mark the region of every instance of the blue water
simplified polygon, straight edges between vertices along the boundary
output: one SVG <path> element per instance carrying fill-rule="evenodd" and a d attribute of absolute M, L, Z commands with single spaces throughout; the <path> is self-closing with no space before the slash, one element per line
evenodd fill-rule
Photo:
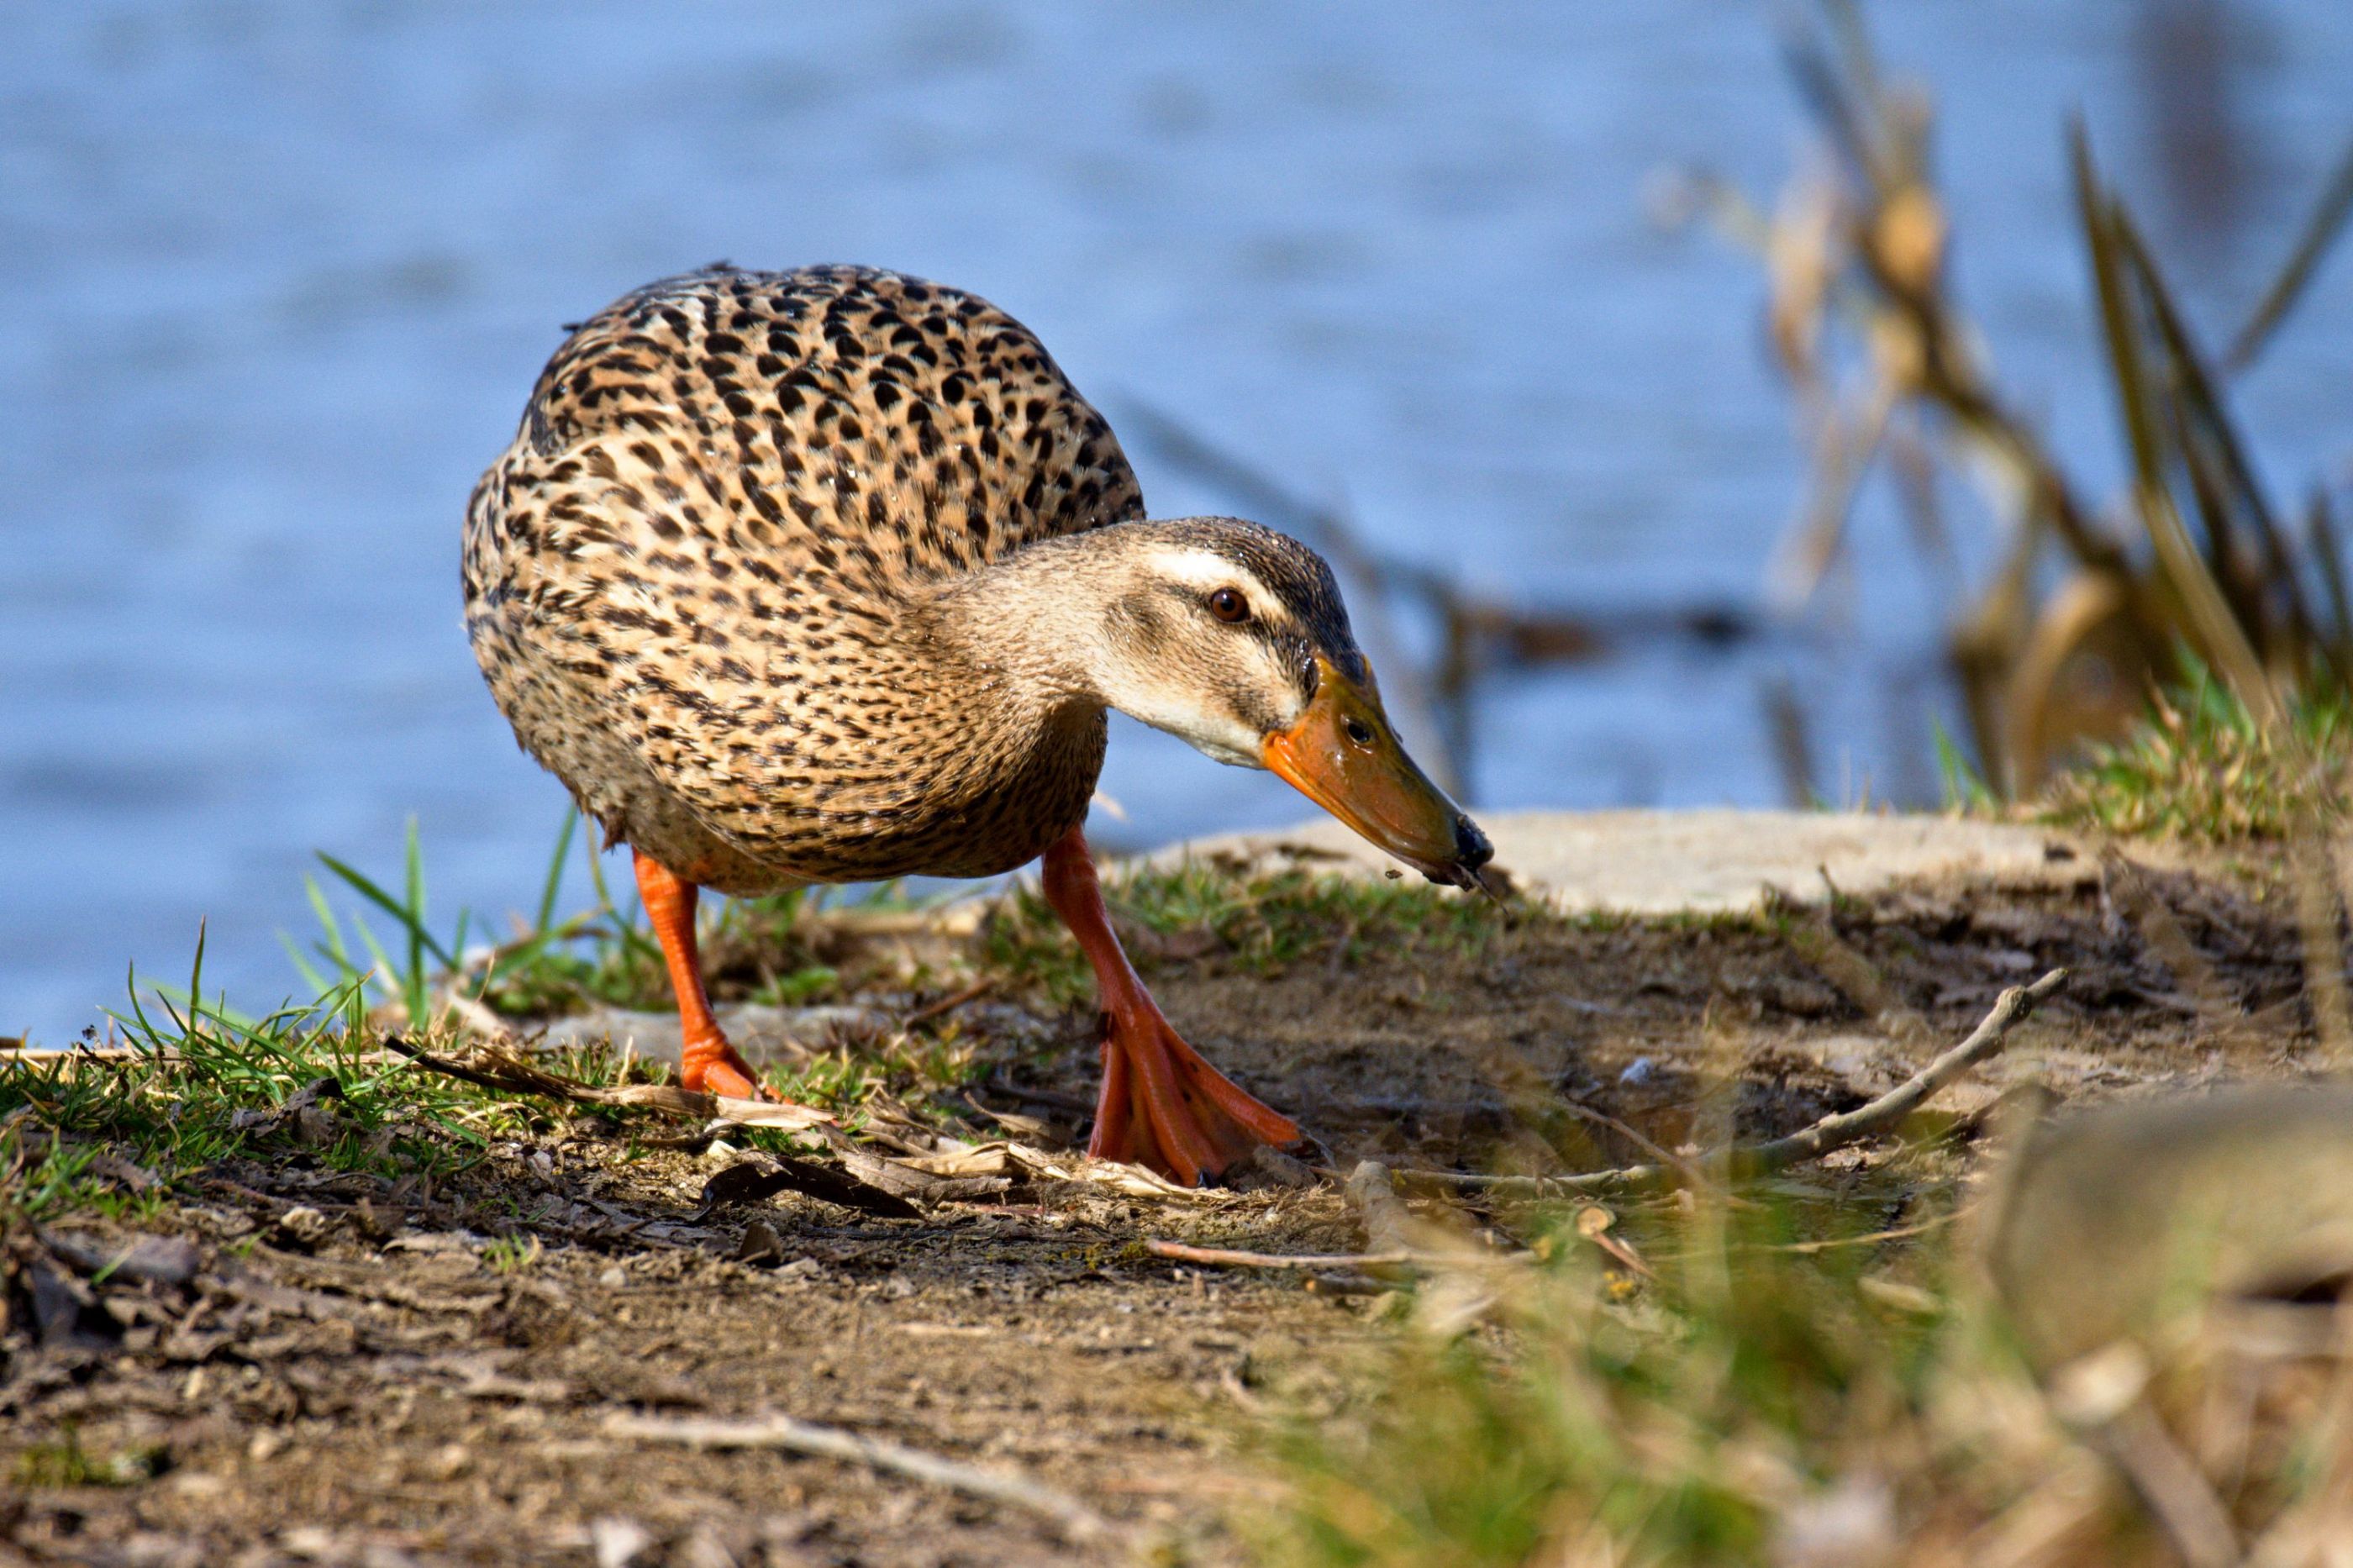
<path fill-rule="evenodd" d="M 389 870 L 407 816 L 420 819 L 439 913 L 529 904 L 561 811 L 560 790 L 517 752 L 477 679 L 459 626 L 455 550 L 461 503 L 566 321 L 639 281 L 711 260 L 880 262 L 976 289 L 1024 318 L 1111 416 L 1145 401 L 1353 515 L 1367 538 L 1498 595 L 1596 607 L 1755 601 L 1802 476 L 1787 398 L 1763 360 L 1757 267 L 1707 235 L 1662 230 L 1645 205 L 1662 171 L 1700 163 L 1768 195 L 1805 148 L 1767 5 L 1676 0 L 1637 5 L 643 5 L 621 0 L 497 7 L 400 0 L 19 4 L 0 10 L 0 1030 L 59 1041 L 121 996 L 125 964 L 179 972 L 208 916 L 211 973 L 249 1003 L 293 984 L 274 933 L 307 924 L 299 881 L 315 847 Z M 2004 373 L 2096 491 L 2116 474 L 2111 409 L 2095 378 L 2058 129 L 2077 106 L 2214 332 L 2235 321 L 2353 124 L 2353 5 L 2319 0 L 2230 5 L 2221 34 L 2242 201 L 2217 210 L 2168 185 L 2164 152 L 2186 111 L 2149 61 L 2152 17 L 2191 0 L 1911 0 L 1878 7 L 1883 54 L 1936 87 L 1965 289 Z M 1919 796 L 1938 597 L 1878 502 L 1861 520 L 1855 590 L 1808 631 L 1723 657 L 1665 645 L 1489 689 L 1472 794 L 1482 805 L 1778 802 L 1759 682 L 1783 672 L 1807 695 L 1827 790 Z M 2241 393 L 2265 469 L 2284 494 L 2353 468 L 2353 257 L 2345 257 Z M 1284 787 L 1124 725 L 1104 783 L 1129 813 L 1105 835 L 1127 845 L 1305 814 Z M 1232 506 L 1133 442 L 1147 498 L 1162 515 Z"/>

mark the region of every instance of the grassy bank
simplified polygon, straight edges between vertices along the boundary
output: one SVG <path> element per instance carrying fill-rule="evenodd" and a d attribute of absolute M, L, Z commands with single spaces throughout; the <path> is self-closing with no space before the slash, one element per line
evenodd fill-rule
<path fill-rule="evenodd" d="M 1004 1398 L 1002 1344 L 1050 1407 L 1003 1450 L 1018 1470 L 1120 1499 L 1124 1545 L 1029 1543 L 1074 1559 L 1297 1563 L 2166 1561 L 2174 1540 L 2117 1457 L 2113 1400 L 2073 1398 L 2013 1344 L 1968 1247 L 2003 1110 L 2033 1081 L 2071 1099 L 2223 1076 L 2309 1073 L 2330 1058 L 2301 979 L 2309 950 L 2286 847 L 2242 837 L 2221 854 L 2123 844 L 2121 868 L 2032 889 L 1926 886 L 1700 921 L 1567 918 L 1410 886 L 1197 866 L 1110 879 L 1115 918 L 1173 1018 L 1247 1084 L 1300 1111 L 1335 1150 L 1337 1172 L 1366 1155 L 1400 1169 L 1532 1176 L 1784 1134 L 1886 1088 L 2026 973 L 2063 965 L 2071 985 L 2005 1057 L 1884 1139 L 1762 1179 L 1535 1199 L 1510 1188 L 1408 1184 L 1423 1264 L 1297 1275 L 1172 1266 L 1145 1247 L 1156 1236 L 1217 1247 L 1344 1255 L 1365 1245 L 1335 1186 L 1214 1199 L 1206 1205 L 1022 1182 L 887 1220 L 791 1191 L 756 1204 L 705 1202 L 714 1173 L 754 1154 L 835 1165 L 860 1154 L 985 1145 L 1008 1137 L 1044 1148 L 1083 1132 L 1094 1068 L 1090 998 L 1067 936 L 1017 890 L 986 910 L 766 903 L 711 911 L 708 934 L 723 1004 L 821 1002 L 801 1051 L 773 1070 L 787 1090 L 839 1117 L 839 1141 L 501 1092 L 418 1069 L 387 1041 L 461 1057 L 471 1042 L 660 998 L 630 911 L 602 896 L 559 916 L 551 899 L 496 944 L 427 922 L 421 855 L 396 876 L 330 873 L 309 962 L 324 985 L 317 1001 L 254 1016 L 186 985 L 142 988 L 111 1050 L 0 1063 L 0 1222 L 9 1270 L 7 1460 L 40 1521 L 71 1510 L 117 1531 L 159 1510 L 206 1542 L 257 1540 L 282 1528 L 267 1506 L 273 1454 L 286 1442 L 344 1447 L 486 1541 L 522 1526 L 438 1473 L 452 1443 L 498 1487 L 522 1496 L 625 1413 L 608 1396 L 579 1393 L 495 1435 L 468 1416 L 463 1368 L 440 1415 L 405 1427 L 404 1333 L 438 1333 L 524 1388 L 542 1376 L 579 1391 L 670 1367 L 732 1419 L 779 1407 L 951 1453 L 980 1454 L 963 1412 Z M 2172 1363 L 2135 1374 L 2242 1543 L 2322 1517 L 2344 1476 L 2328 1411 L 2310 1392 L 2263 1394 L 2263 1420 L 2205 1427 Z M 873 1561 L 902 1561 L 871 1523 L 880 1481 L 768 1460 L 663 1474 L 612 1506 L 716 1521 L 749 1489 L 790 1485 Z M 139 1237 L 206 1260 L 185 1285 L 114 1278 L 104 1262 Z M 317 1292 L 470 1304 L 421 1322 L 356 1321 Z M 342 1531 L 392 1529 L 413 1507 L 321 1491 L 312 1506 Z M 590 1045 L 547 1064 L 611 1086 L 662 1069 Z M 257 1357 L 269 1396 L 218 1403 L 215 1363 Z M 987 1512 L 963 1519 L 944 1496 L 940 1529 L 1012 1528 Z M 1103 1347 L 1153 1342 L 1107 1384 Z M 240 1300 L 217 1339 L 190 1310 Z M 377 1391 L 354 1404 L 316 1391 L 354 1379 Z"/>

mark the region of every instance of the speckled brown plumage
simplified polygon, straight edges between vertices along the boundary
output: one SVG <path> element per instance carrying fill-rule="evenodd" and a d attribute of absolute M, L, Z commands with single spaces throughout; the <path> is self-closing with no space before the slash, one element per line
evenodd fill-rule
<path fill-rule="evenodd" d="M 513 442 L 479 485 L 468 511 L 464 572 L 470 637 L 497 700 L 524 746 L 560 776 L 611 839 L 630 842 L 638 886 L 681 1005 L 682 1086 L 740 1096 L 758 1089 L 753 1069 L 724 1038 L 702 983 L 694 922 L 698 887 L 751 895 L 806 882 L 1000 872 L 1042 856 L 1042 889 L 1094 969 L 1107 1034 L 1092 1152 L 1150 1164 L 1189 1183 L 1213 1176 L 1256 1144 L 1293 1142 L 1300 1129 L 1218 1073 L 1169 1026 L 1119 948 L 1080 826 L 1102 763 L 1110 708 L 1173 732 L 1219 762 L 1271 768 L 1433 879 L 1474 886 L 1490 847 L 1398 745 L 1324 562 L 1296 542 L 1240 519 L 1142 520 L 1139 489 L 1113 435 L 1025 328 L 976 297 L 885 272 L 842 268 L 761 275 L 722 267 L 639 289 L 582 325 L 544 370 Z"/>
<path fill-rule="evenodd" d="M 937 624 L 940 588 L 1033 542 L 1141 517 L 1141 492 L 1114 437 L 1026 328 L 974 295 L 882 271 L 842 267 L 765 274 L 717 267 L 631 292 L 578 328 L 543 373 L 514 440 L 477 487 L 467 515 L 463 571 L 470 637 L 487 679 L 523 746 L 565 782 L 587 815 L 692 881 L 746 895 L 802 882 L 1000 872 L 1027 861 L 1082 818 L 1104 752 L 1103 710 L 1008 678 Z"/>

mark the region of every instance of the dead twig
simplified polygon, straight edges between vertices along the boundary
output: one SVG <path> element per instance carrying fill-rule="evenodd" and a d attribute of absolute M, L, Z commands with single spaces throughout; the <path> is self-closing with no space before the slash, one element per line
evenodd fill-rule
<path fill-rule="evenodd" d="M 503 1044 L 519 1044 L 523 1037 L 511 1024 L 476 997 L 469 995 L 452 985 L 442 998 L 443 1010 L 463 1023 L 480 1037 Z"/>
<path fill-rule="evenodd" d="M 1417 1256 L 1409 1250 L 1337 1254 L 1289 1255 L 1200 1247 L 1158 1238 L 1149 1238 L 1145 1245 L 1150 1255 L 1172 1260 L 1210 1267 L 1283 1270 L 1370 1269 L 1411 1264 Z"/>
<path fill-rule="evenodd" d="M 1396 1191 L 1386 1166 L 1370 1160 L 1360 1162 L 1345 1184 L 1344 1197 L 1366 1235 L 1369 1249 L 1360 1253 L 1287 1255 L 1199 1247 L 1157 1238 L 1146 1239 L 1145 1247 L 1152 1256 L 1208 1267 L 1311 1271 L 1349 1269 L 1377 1279 L 1416 1275 L 1427 1270 L 1474 1266 L 1513 1267 L 1531 1262 L 1536 1255 L 1528 1251 L 1482 1256 L 1475 1252 L 1437 1251 L 1412 1244 L 1412 1217 Z"/>
<path fill-rule="evenodd" d="M 2200 1016 L 2223 1026 L 2240 1016 L 2241 1009 L 2211 963 L 2199 949 L 2145 870 L 2111 846 L 2102 852 L 2099 862 L 2103 892 L 2152 948 L 2178 985 L 2194 996 Z"/>
<path fill-rule="evenodd" d="M 1600 1205 L 1588 1205 L 1576 1217 L 1574 1228 L 1580 1237 L 1626 1269 L 1645 1278 L 1655 1278 L 1655 1271 L 1629 1243 L 1609 1234 L 1617 1216 Z"/>
<path fill-rule="evenodd" d="M 384 1046 L 419 1068 L 493 1090 L 552 1098 L 574 1103 L 640 1109 L 706 1121 L 715 1118 L 743 1125 L 797 1131 L 833 1121 L 832 1115 L 807 1107 L 696 1092 L 668 1085 L 593 1086 L 544 1069 L 498 1048 L 478 1045 L 462 1062 L 425 1050 L 395 1035 L 385 1037 Z"/>
<path fill-rule="evenodd" d="M 953 1011 L 992 992 L 999 983 L 998 977 L 989 975 L 949 995 L 923 1006 L 908 1015 L 902 1022 L 902 1027 L 911 1028 Z"/>
<path fill-rule="evenodd" d="M 1701 1190 L 1715 1185 L 1694 1160 L 1665 1148 L 1623 1121 L 1573 1100 L 1559 1100 L 1558 1107 L 1574 1116 L 1615 1132 L 1656 1163 L 1674 1170 L 1687 1186 Z"/>
<path fill-rule="evenodd" d="M 1767 912 L 1789 917 L 1785 934 L 1791 947 L 1820 975 L 1899 1043 L 1916 1047 L 1926 1044 L 1931 1035 L 1926 1021 L 1900 1000 L 1876 965 L 1838 933 L 1833 921 L 1840 895 L 1823 868 L 1820 872 L 1831 896 L 1829 905 L 1818 911 L 1804 908 L 1779 889 L 1767 888 L 1763 904 Z"/>
<path fill-rule="evenodd" d="M 1702 1166 L 1721 1164 L 1742 1175 L 1759 1175 L 1825 1154 L 1894 1129 L 1925 1102 L 2002 1047 L 2011 1031 L 2067 983 L 2070 972 L 2060 967 L 2025 986 L 2006 989 L 1973 1033 L 1895 1088 L 1852 1111 L 1826 1116 L 1798 1132 L 1762 1143 L 1727 1145 L 1700 1155 L 1694 1163 Z M 1662 1184 L 1677 1173 L 1673 1167 L 1651 1163 L 1561 1176 L 1533 1177 L 1421 1171 L 1398 1173 L 1411 1183 L 1524 1200 L 1575 1195 Z"/>
<path fill-rule="evenodd" d="M 1512 1201 L 1588 1194 L 1658 1184 L 1670 1173 L 1668 1167 L 1641 1163 L 1591 1172 L 1549 1176 L 1530 1176 L 1405 1168 L 1396 1171 L 1395 1177 L 1411 1186 L 1446 1191 L 1472 1191 Z"/>
<path fill-rule="evenodd" d="M 1306 1289 L 1345 1292 L 1385 1290 L 1428 1269 L 1477 1268 L 1510 1268 L 1531 1264 L 1538 1258 L 1533 1251 L 1441 1253 L 1407 1248 L 1363 1253 L 1292 1255 L 1200 1247 L 1158 1238 L 1148 1238 L 1144 1246 L 1154 1256 L 1198 1267 L 1307 1272 Z"/>
<path fill-rule="evenodd" d="M 2010 1032 L 2066 983 L 2070 972 L 2058 967 L 2027 986 L 2010 988 L 2001 993 L 1989 1015 L 1968 1037 L 1894 1089 L 1852 1111 L 1826 1116 L 1797 1133 L 1757 1145 L 1729 1149 L 1726 1155 L 1745 1173 L 1767 1172 L 1820 1155 L 1893 1129 L 1933 1096 L 2002 1047 Z"/>
<path fill-rule="evenodd" d="M 779 1415 L 747 1420 L 669 1420 L 617 1413 L 607 1419 L 603 1429 L 612 1436 L 720 1449 L 776 1449 L 843 1460 L 1029 1511 L 1052 1522 L 1071 1540 L 1095 1540 L 1117 1533 L 1113 1522 L 1071 1494 L 1012 1473 L 971 1465 L 883 1439 Z"/>
<path fill-rule="evenodd" d="M 921 1211 L 896 1192 L 864 1180 L 860 1173 L 810 1162 L 754 1152 L 713 1174 L 705 1183 L 698 1207 L 687 1216 L 686 1224 L 700 1226 L 723 1207 L 756 1203 L 784 1190 L 797 1192 L 840 1206 L 887 1218 L 921 1218 Z"/>
<path fill-rule="evenodd" d="M 1934 1234 L 1956 1223 L 1965 1211 L 1957 1210 L 1921 1222 L 1851 1236 L 1831 1237 L 1797 1242 L 1777 1243 L 1730 1243 L 1721 1251 L 1742 1256 L 1766 1255 L 1811 1256 L 1852 1247 L 1879 1246 Z M 1661 1263 L 1685 1263 L 1699 1256 L 1722 1256 L 1716 1253 L 1705 1255 L 1669 1255 L 1660 1259 Z"/>

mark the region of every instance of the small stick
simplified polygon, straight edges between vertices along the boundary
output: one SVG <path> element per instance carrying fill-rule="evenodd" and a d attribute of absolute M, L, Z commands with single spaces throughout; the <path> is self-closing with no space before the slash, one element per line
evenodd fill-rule
<path fill-rule="evenodd" d="M 519 1044 L 522 1037 L 512 1026 L 479 999 L 458 991 L 453 987 L 444 1001 L 446 1008 L 480 1035 L 501 1044 Z"/>
<path fill-rule="evenodd" d="M 1314 1270 L 1392 1267 L 1413 1263 L 1416 1255 L 1407 1250 L 1347 1254 L 1288 1255 L 1200 1247 L 1152 1237 L 1144 1244 L 1152 1256 L 1204 1266 L 1247 1268 Z"/>
<path fill-rule="evenodd" d="M 997 1094 L 1023 1102 L 1076 1113 L 1092 1113 L 1097 1107 L 1093 1098 L 1045 1089 L 1029 1089 L 1013 1084 L 999 1077 L 992 1077 L 985 1087 L 987 1092 Z"/>
<path fill-rule="evenodd" d="M 1713 1184 L 1693 1160 L 1666 1149 L 1621 1120 L 1572 1100 L 1562 1100 L 1559 1106 L 1574 1115 L 1616 1132 L 1658 1164 L 1673 1168 L 1687 1186 L 1704 1188 Z"/>
<path fill-rule="evenodd" d="M 1513 1266 L 1530 1260 L 1534 1254 L 1522 1253 L 1485 1258 L 1434 1253 L 1411 1245 L 1411 1216 L 1392 1184 L 1388 1168 L 1376 1161 L 1361 1161 L 1345 1182 L 1344 1194 L 1349 1207 L 1356 1214 L 1368 1240 L 1368 1251 L 1356 1254 L 1324 1255 L 1281 1255 L 1199 1247 L 1155 1238 L 1146 1240 L 1146 1249 L 1155 1256 L 1208 1266 L 1282 1269 L 1352 1268 L 1375 1273 L 1472 1263 Z"/>
<path fill-rule="evenodd" d="M 1460 1255 L 1406 1249 L 1350 1254 L 1287 1255 L 1199 1247 L 1157 1238 L 1148 1238 L 1145 1247 L 1155 1256 L 1203 1267 L 1308 1271 L 1355 1269 L 1379 1279 L 1426 1268 L 1516 1267 L 1536 1260 L 1533 1251 Z"/>
<path fill-rule="evenodd" d="M 1745 1174 L 1763 1174 L 1887 1131 L 1975 1066 L 2000 1051 L 2010 1033 L 2066 984 L 2070 971 L 2059 967 L 2027 986 L 2008 988 L 1972 1033 L 1898 1086 L 1854 1110 L 1823 1117 L 1800 1131 L 1762 1143 L 1727 1145 L 1700 1155 L 1697 1164 L 1722 1161 Z M 1409 1181 L 1450 1188 L 1480 1190 L 1493 1195 L 1530 1199 L 1580 1194 L 1661 1184 L 1671 1173 L 1660 1164 L 1638 1164 L 1617 1169 L 1552 1177 L 1493 1176 L 1472 1173 L 1415 1171 L 1401 1173 Z"/>
<path fill-rule="evenodd" d="M 902 1020 L 902 1026 L 909 1028 L 944 1015 L 995 990 L 999 983 L 997 977 L 988 975 L 952 994 L 934 1002 L 910 1014 Z"/>
<path fill-rule="evenodd" d="M 778 1449 L 848 1461 L 1031 1511 L 1054 1522 L 1071 1540 L 1097 1539 L 1114 1533 L 1113 1522 L 1075 1497 L 1015 1474 L 970 1465 L 887 1440 L 776 1414 L 754 1420 L 666 1420 L 618 1413 L 607 1418 L 603 1426 L 609 1435 L 707 1448 Z"/>
<path fill-rule="evenodd" d="M 511 1091 L 515 1086 L 512 1080 L 423 1050 L 409 1044 L 405 1038 L 396 1035 L 386 1037 L 383 1042 L 385 1047 L 417 1066 L 482 1088 Z"/>
<path fill-rule="evenodd" d="M 420 1068 L 481 1087 L 505 1092 L 537 1095 L 576 1103 L 639 1108 L 707 1121 L 715 1118 L 744 1125 L 798 1131 L 834 1121 L 829 1114 L 802 1106 L 702 1093 L 669 1085 L 629 1085 L 601 1089 L 536 1067 L 491 1047 L 479 1046 L 472 1055 L 482 1066 L 453 1060 L 422 1049 L 396 1035 L 384 1037 L 384 1046 Z"/>
<path fill-rule="evenodd" d="M 1753 1146 L 1736 1146 L 1726 1152 L 1742 1168 L 1755 1173 L 1770 1171 L 1843 1147 L 1895 1126 L 1927 1100 L 2000 1049 L 2010 1031 L 2066 983 L 2070 972 L 2058 967 L 2029 985 L 2003 990 L 1987 1016 L 1969 1036 L 1894 1089 L 1852 1111 L 1827 1116 L 1797 1133 Z"/>
<path fill-rule="evenodd" d="M 1890 1242 L 1909 1239 L 1938 1231 L 1960 1219 L 1962 1211 L 1954 1211 L 1924 1221 L 1854 1236 L 1835 1237 L 1789 1243 L 1733 1243 L 1725 1250 L 1740 1255 L 1778 1254 L 1810 1256 L 1847 1247 L 1883 1245 Z M 1696 1255 L 1667 1255 L 1661 1262 L 1683 1262 Z"/>
<path fill-rule="evenodd" d="M 2243 1562 L 2232 1517 L 2199 1465 L 2175 1443 L 2161 1419 L 2149 1408 L 2145 1397 L 2136 1394 L 2125 1407 L 2101 1419 L 2073 1421 L 2121 1474 L 2187 1568 L 2235 1568 Z"/>
<path fill-rule="evenodd" d="M 1477 1192 L 1509 1199 L 1522 1199 L 1594 1194 L 1658 1184 L 1670 1173 L 1667 1168 L 1653 1164 L 1641 1164 L 1599 1171 L 1540 1177 L 1402 1168 L 1394 1174 L 1409 1185 Z"/>
<path fill-rule="evenodd" d="M 1778 1252 L 1801 1255 L 1812 1255 L 1842 1247 L 1882 1245 L 1892 1241 L 1908 1239 L 1933 1233 L 1952 1224 L 1960 1217 L 1961 1211 L 1956 1210 L 1926 1220 L 1856 1236 L 1829 1237 L 1792 1243 L 1774 1244 L 1742 1244 L 1737 1250 L 1755 1252 Z"/>
<path fill-rule="evenodd" d="M 1922 1047 L 1932 1036 L 1925 1018 L 1899 1000 L 1875 965 L 1838 933 L 1830 910 L 1804 910 L 1775 889 L 1766 895 L 1767 911 L 1778 908 L 1795 915 L 1788 929 L 1788 940 L 1799 955 L 1845 997 L 1872 1016 L 1877 1025 L 1905 1046 Z M 1837 890 L 1823 868 L 1822 877 L 1835 899 Z"/>

